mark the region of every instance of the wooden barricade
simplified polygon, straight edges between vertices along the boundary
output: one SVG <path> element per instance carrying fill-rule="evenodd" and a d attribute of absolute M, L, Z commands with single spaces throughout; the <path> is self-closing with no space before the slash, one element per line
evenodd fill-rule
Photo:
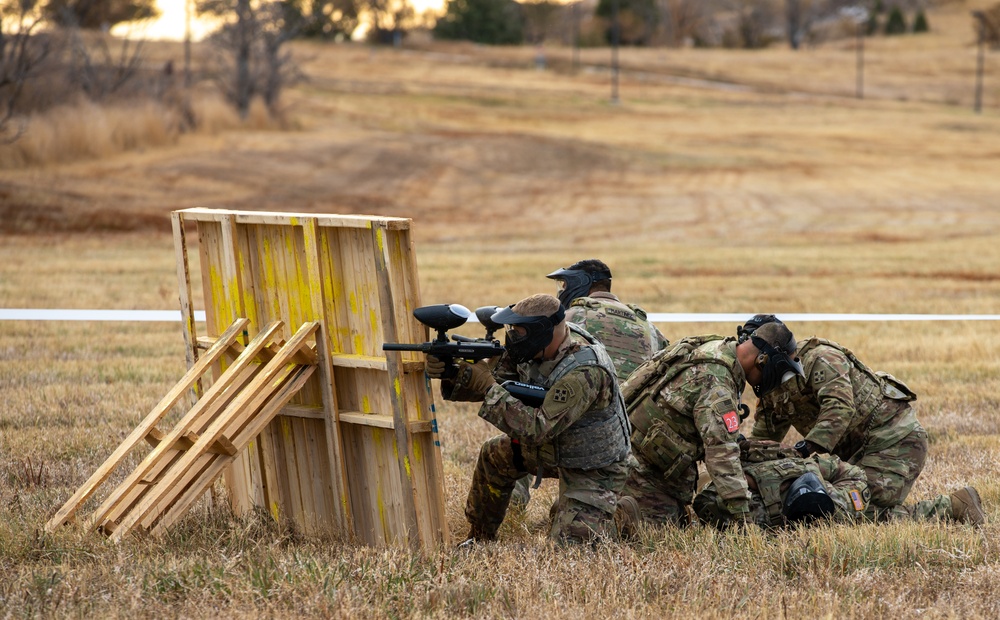
<path fill-rule="evenodd" d="M 98 529 L 117 541 L 131 531 L 159 532 L 175 522 L 209 487 L 306 382 L 316 369 L 315 345 L 309 343 L 320 327 L 317 322 L 306 322 L 287 343 L 276 337 L 284 325 L 278 320 L 267 326 L 244 348 L 236 339 L 247 331 L 248 320 L 241 318 L 233 322 L 82 487 L 76 492 L 45 526 L 50 531 L 74 519 L 80 507 L 118 469 L 133 450 L 145 441 L 154 447 L 110 494 L 87 521 L 87 528 Z M 226 354 L 233 358 L 227 369 L 194 403 L 166 434 L 156 426 Z"/>
<path fill-rule="evenodd" d="M 172 213 L 189 368 L 199 364 L 225 334 L 227 325 L 241 316 L 250 320 L 246 339 L 255 327 L 275 320 L 291 326 L 313 321 L 319 324 L 315 346 L 316 371 L 224 473 L 231 504 L 240 512 L 262 505 L 276 518 L 289 519 L 307 533 L 337 532 L 369 544 L 399 543 L 427 549 L 448 540 L 444 503 L 443 472 L 430 386 L 423 373 L 423 357 L 412 353 L 383 353 L 383 342 L 426 342 L 428 330 L 412 317 L 412 310 L 421 304 L 408 219 L 333 215 L 273 213 L 189 209 Z M 198 337 L 193 314 L 187 230 L 192 223 L 196 228 L 208 337 Z M 221 380 L 226 361 L 218 360 L 215 382 Z"/>

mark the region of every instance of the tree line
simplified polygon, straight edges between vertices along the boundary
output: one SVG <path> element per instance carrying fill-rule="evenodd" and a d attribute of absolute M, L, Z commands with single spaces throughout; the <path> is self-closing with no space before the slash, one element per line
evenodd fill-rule
<path fill-rule="evenodd" d="M 209 76 L 243 117 L 257 98 L 270 110 L 275 111 L 283 89 L 303 78 L 285 44 L 296 38 L 348 39 L 364 24 L 367 39 L 374 44 L 398 44 L 416 29 L 429 29 L 435 38 L 491 44 L 556 43 L 586 46 L 608 45 L 617 29 L 617 41 L 626 46 L 718 46 L 756 48 L 784 42 L 794 49 L 834 37 L 928 31 L 923 0 L 584 0 L 567 4 L 546 0 L 449 0 L 432 26 L 418 17 L 408 0 L 195 0 L 196 14 L 213 16 L 220 27 L 208 40 L 215 59 Z M 156 0 L 0 0 L 0 140 L 17 139 L 12 118 L 80 97 L 99 102 L 115 97 L 152 96 L 185 105 L 177 96 L 175 67 L 150 67 L 143 63 L 143 42 L 105 36 L 111 26 L 157 17 Z M 1000 45 L 1000 2 L 981 13 L 974 28 L 992 46 Z M 184 116 L 194 122 L 188 109 Z"/>

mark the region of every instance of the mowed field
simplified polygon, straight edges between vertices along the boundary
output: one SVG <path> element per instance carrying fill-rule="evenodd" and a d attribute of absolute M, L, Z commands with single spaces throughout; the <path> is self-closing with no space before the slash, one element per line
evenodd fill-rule
<path fill-rule="evenodd" d="M 0 307 L 173 309 L 178 301 L 169 211 L 190 207 L 375 214 L 412 217 L 423 303 L 504 304 L 553 288 L 543 274 L 583 258 L 600 257 L 613 267 L 616 293 L 652 312 L 1000 313 L 1000 55 L 989 52 L 983 115 L 971 113 L 975 50 L 968 2 L 930 13 L 932 35 L 866 41 L 865 100 L 856 100 L 853 40 L 802 50 L 622 50 L 621 103 L 609 103 L 608 50 L 583 50 L 580 72 L 571 72 L 571 49 L 547 48 L 548 70 L 533 68 L 534 51 L 445 44 L 392 50 L 301 44 L 294 49 L 310 79 L 286 94 L 288 128 L 193 134 L 158 148 L 0 172 Z M 874 367 L 902 378 L 919 394 L 918 415 L 930 434 L 930 456 L 909 502 L 973 484 L 982 495 L 990 522 L 980 529 L 943 522 L 821 527 L 773 533 L 651 527 L 637 541 L 588 549 L 554 547 L 544 539 L 555 483 L 547 481 L 524 513 L 509 515 L 497 542 L 458 553 L 449 546 L 429 554 L 361 547 L 336 537 L 308 538 L 257 515 L 239 518 L 201 504 L 163 539 L 130 539 L 116 546 L 74 528 L 44 534 L 45 522 L 186 370 L 180 324 L 0 322 L 0 617 L 72 616 L 563 617 L 999 617 L 1000 562 L 1000 327 L 995 321 L 791 323 L 794 333 L 837 339 Z M 480 442 L 496 433 L 470 406 L 438 402 L 449 524 L 455 544 L 465 535 L 464 501 Z M 734 334 L 735 324 L 663 324 L 659 327 L 671 339 L 702 333 Z M 155 61 L 182 56 L 179 46 L 155 46 Z"/>

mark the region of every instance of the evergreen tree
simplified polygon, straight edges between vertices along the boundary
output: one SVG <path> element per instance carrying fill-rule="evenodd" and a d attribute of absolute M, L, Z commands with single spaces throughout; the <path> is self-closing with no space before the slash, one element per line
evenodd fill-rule
<path fill-rule="evenodd" d="M 438 20 L 433 30 L 434 36 L 441 39 L 464 40 L 488 44 L 520 44 L 523 40 L 523 17 L 519 5 L 513 0 L 448 0 L 445 15 Z"/>
<path fill-rule="evenodd" d="M 920 33 L 929 32 L 929 25 L 924 11 L 921 9 L 916 14 L 913 25 L 913 33 Z"/>
<path fill-rule="evenodd" d="M 907 31 L 906 23 L 902 11 L 899 7 L 893 7 L 890 12 L 885 27 L 885 35 L 894 35 L 905 34 Z"/>

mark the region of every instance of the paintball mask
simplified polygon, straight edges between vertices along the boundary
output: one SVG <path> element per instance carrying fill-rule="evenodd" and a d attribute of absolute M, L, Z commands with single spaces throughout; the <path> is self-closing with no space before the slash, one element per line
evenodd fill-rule
<path fill-rule="evenodd" d="M 749 339 L 755 330 L 762 325 L 775 322 L 782 323 L 774 314 L 756 314 L 751 318 L 742 326 L 737 326 L 737 332 L 738 342 L 741 343 Z"/>
<path fill-rule="evenodd" d="M 802 521 L 808 522 L 831 515 L 835 510 L 835 503 L 828 494 L 820 479 L 813 472 L 808 472 L 793 481 L 788 491 L 783 504 L 782 514 L 791 522 Z"/>
<path fill-rule="evenodd" d="M 758 397 L 762 397 L 783 383 L 796 375 L 804 376 L 804 371 L 798 359 L 793 357 L 797 348 L 797 344 L 791 332 L 781 322 L 772 322 L 757 328 L 749 337 L 753 344 L 759 351 L 755 364 L 762 371 L 762 379 L 758 385 L 752 386 L 754 392 Z"/>
<path fill-rule="evenodd" d="M 588 272 L 590 271 L 561 268 L 547 275 L 547 278 L 558 280 L 560 288 L 558 298 L 564 308 L 568 308 L 574 299 L 586 296 L 589 292 L 594 282 L 611 279 L 611 272 L 604 271 Z"/>
<path fill-rule="evenodd" d="M 502 309 L 492 315 L 491 320 L 495 323 L 507 326 L 504 349 L 513 362 L 519 364 L 529 361 L 553 341 L 554 327 L 564 320 L 565 312 L 562 306 L 554 313 L 548 316 L 523 316 L 513 311 L 513 305 Z M 525 330 L 524 335 L 508 327 L 519 326 Z"/>

